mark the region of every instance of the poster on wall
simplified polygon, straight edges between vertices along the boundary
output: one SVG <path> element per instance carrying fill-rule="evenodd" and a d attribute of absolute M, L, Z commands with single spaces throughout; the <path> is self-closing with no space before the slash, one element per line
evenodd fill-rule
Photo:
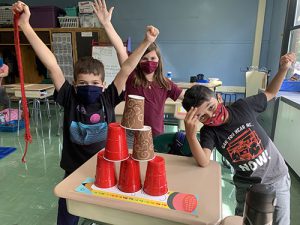
<path fill-rule="evenodd" d="M 92 51 L 92 57 L 99 60 L 104 64 L 105 74 L 105 80 L 107 85 L 109 85 L 114 79 L 118 72 L 119 72 L 120 68 L 118 60 L 116 51 L 113 46 L 93 46 Z M 125 47 L 124 47 L 125 49 L 127 48 Z"/>

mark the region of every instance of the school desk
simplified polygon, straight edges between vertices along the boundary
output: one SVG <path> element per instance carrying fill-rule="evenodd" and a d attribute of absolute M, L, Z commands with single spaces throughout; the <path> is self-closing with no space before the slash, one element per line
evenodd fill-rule
<path fill-rule="evenodd" d="M 190 88 L 195 85 L 200 85 L 205 86 L 214 90 L 215 92 L 216 87 L 218 87 L 222 85 L 222 81 L 218 80 L 214 81 L 212 81 L 208 83 L 204 83 L 192 82 L 194 83 L 180 82 L 176 83 L 177 86 L 183 89 L 187 89 Z"/>
<path fill-rule="evenodd" d="M 165 225 L 184 224 L 211 225 L 218 224 L 221 220 L 221 204 L 222 200 L 221 193 L 221 170 L 219 164 L 212 160 L 207 167 L 203 168 L 197 166 L 195 160 L 191 157 L 187 157 L 164 154 L 156 154 L 164 157 L 166 164 L 167 181 L 169 190 L 173 191 L 198 195 L 198 214 L 194 215 L 184 212 L 129 202 L 85 194 L 74 191 L 87 177 L 95 177 L 97 155 L 94 156 L 74 172 L 55 187 L 54 192 L 58 197 L 66 198 L 68 209 L 70 213 L 81 217 L 88 218 L 93 220 L 116 225 L 130 225 L 134 224 L 145 225 L 145 224 L 158 225 L 164 224 Z M 141 178 L 143 183 L 147 162 L 140 162 L 141 174 Z M 118 175 L 119 167 L 119 163 L 116 163 L 116 170 Z"/>
<path fill-rule="evenodd" d="M 44 99 L 49 97 L 53 95 L 55 89 L 53 84 L 25 84 L 24 86 L 26 97 L 32 99 Z M 7 93 L 14 94 L 15 97 L 21 97 L 21 89 L 20 84 L 9 84 L 7 85 L 3 85 L 6 90 Z"/>
<path fill-rule="evenodd" d="M 54 92 L 55 89 L 53 84 L 24 84 L 26 99 L 32 103 L 35 121 L 37 124 L 40 123 L 42 128 L 43 120 L 42 122 L 41 106 L 40 101 L 44 101 L 46 103 L 48 119 L 49 118 L 51 117 L 49 101 L 48 98 L 52 96 L 53 96 Z M 10 99 L 15 99 L 19 100 L 19 105 L 18 109 L 20 113 L 21 109 L 21 89 L 20 84 L 6 84 L 8 85 L 3 85 L 9 97 L 10 101 L 12 100 Z M 56 117 L 57 121 L 59 120 L 58 115 L 57 109 L 55 107 L 56 113 Z M 18 123 L 18 127 L 17 134 L 19 137 L 19 120 Z M 43 129 L 41 129 L 42 133 L 43 136 Z M 11 105 L 11 103 L 8 104 Z"/>

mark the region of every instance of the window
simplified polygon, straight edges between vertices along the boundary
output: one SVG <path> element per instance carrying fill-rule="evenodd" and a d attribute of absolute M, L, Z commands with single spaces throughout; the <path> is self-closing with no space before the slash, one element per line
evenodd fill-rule
<path fill-rule="evenodd" d="M 300 5 L 299 1 L 297 1 L 297 5 L 296 10 L 294 23 L 296 27 L 297 26 L 300 25 Z"/>
<path fill-rule="evenodd" d="M 286 16 L 285 27 L 282 46 L 282 52 L 281 50 L 282 55 L 287 52 L 294 52 L 296 53 L 297 61 L 290 72 L 289 72 L 288 76 L 290 76 L 296 73 L 300 75 L 300 0 L 289 0 L 288 3 L 287 14 Z"/>

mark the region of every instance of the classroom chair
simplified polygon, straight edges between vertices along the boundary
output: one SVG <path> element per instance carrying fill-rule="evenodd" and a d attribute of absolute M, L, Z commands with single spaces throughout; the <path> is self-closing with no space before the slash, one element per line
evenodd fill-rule
<path fill-rule="evenodd" d="M 185 132 L 174 132 L 170 133 L 165 133 L 158 136 L 154 137 L 153 142 L 155 151 L 161 153 L 171 154 L 183 156 L 192 156 L 192 154 L 187 140 L 185 137 Z M 197 137 L 199 138 L 200 133 Z"/>

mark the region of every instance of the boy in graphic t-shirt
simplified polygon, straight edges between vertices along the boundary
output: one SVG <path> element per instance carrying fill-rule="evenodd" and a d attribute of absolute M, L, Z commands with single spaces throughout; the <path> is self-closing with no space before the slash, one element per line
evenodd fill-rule
<path fill-rule="evenodd" d="M 267 106 L 267 102 L 274 98 L 278 92 L 288 70 L 292 63 L 295 62 L 295 53 L 289 53 L 281 57 L 280 62 L 280 67 L 278 72 L 264 92 L 244 99 L 241 99 L 229 106 L 224 106 L 221 96 L 215 97 L 214 93 L 208 88 L 198 85 L 192 87 L 186 91 L 182 104 L 186 111 L 188 112 L 185 119 L 186 136 L 193 155 L 199 165 L 203 167 L 209 165 L 211 152 L 215 148 L 227 159 L 234 168 L 235 172 L 233 180 L 236 187 L 236 215 L 242 215 L 243 213 L 246 192 L 250 185 L 258 183 L 266 184 L 270 184 L 276 191 L 277 204 L 273 216 L 273 225 L 290 225 L 290 178 L 288 173 L 288 169 L 283 158 L 274 144 L 260 125 L 257 120 L 258 114 L 264 111 Z M 200 144 L 196 136 L 197 130 L 197 124 L 200 122 L 204 124 L 200 132 Z"/>

